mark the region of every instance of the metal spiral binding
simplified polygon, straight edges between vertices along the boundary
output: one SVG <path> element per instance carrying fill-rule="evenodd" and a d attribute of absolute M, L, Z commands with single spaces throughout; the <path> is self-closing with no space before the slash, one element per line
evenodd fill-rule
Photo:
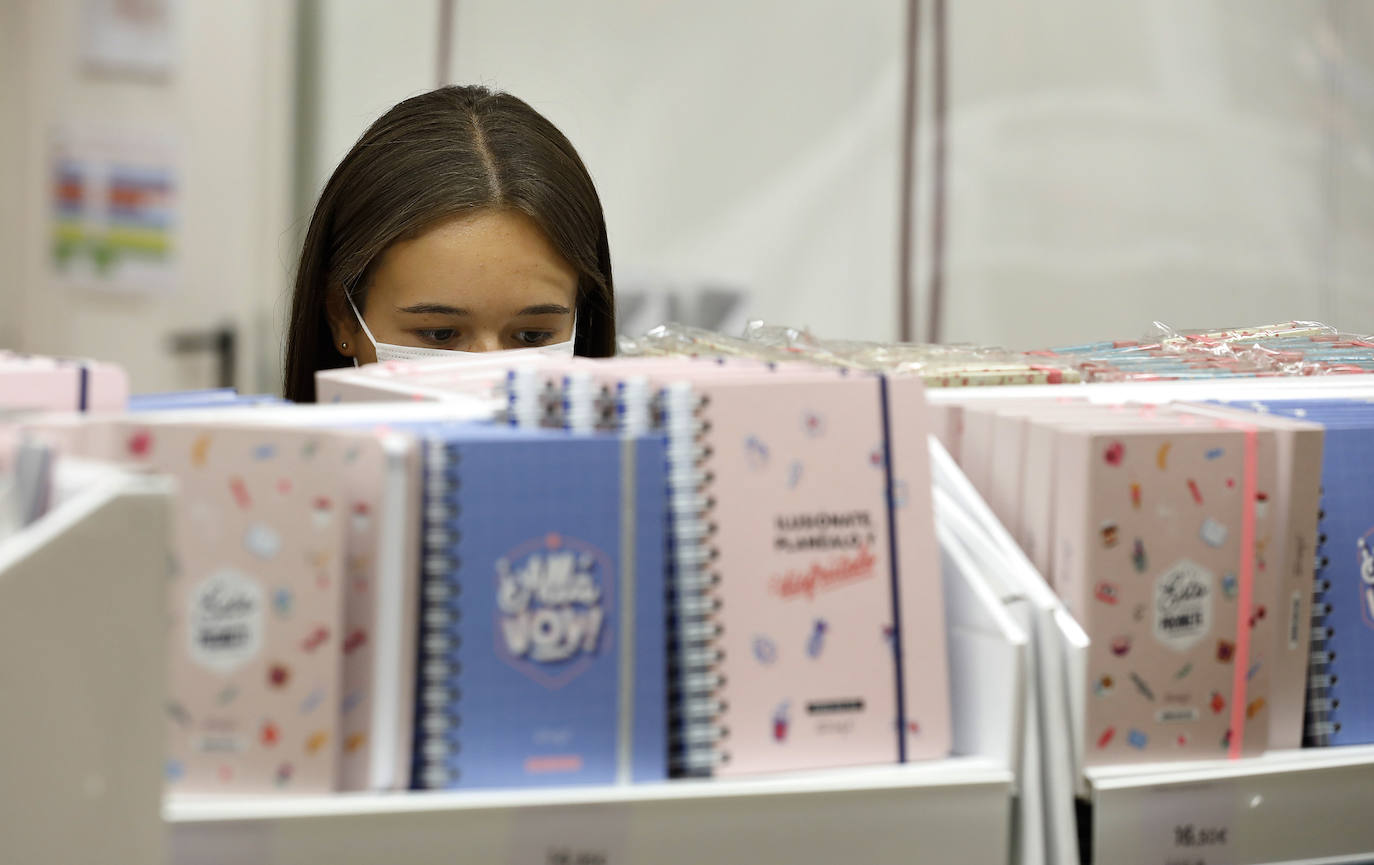
<path fill-rule="evenodd" d="M 462 694 L 457 684 L 462 667 L 458 656 L 459 642 L 452 627 L 460 618 L 460 587 L 452 577 L 460 563 L 455 547 L 460 538 L 452 495 L 458 484 L 457 467 L 459 459 L 457 451 L 438 439 L 426 441 L 423 504 L 420 646 L 415 768 L 415 786 L 422 788 L 448 788 L 458 779 L 448 761 L 459 745 L 455 734 L 460 720 L 453 707 Z"/>
<path fill-rule="evenodd" d="M 1332 735 L 1340 730 L 1340 724 L 1334 720 L 1334 713 L 1340 704 L 1334 692 L 1339 678 L 1329 670 L 1334 654 L 1329 648 L 1334 631 L 1329 619 L 1332 608 L 1327 599 L 1332 584 L 1325 574 L 1330 562 L 1326 548 L 1327 537 L 1320 526 L 1325 515 L 1324 511 L 1318 511 L 1318 533 L 1313 592 L 1307 694 L 1304 723 L 1304 745 L 1310 747 L 1330 746 Z"/>
<path fill-rule="evenodd" d="M 562 426 L 576 432 L 593 432 L 597 427 L 596 387 L 588 372 L 574 372 L 564 376 L 558 400 L 562 411 Z"/>
<path fill-rule="evenodd" d="M 533 428 L 541 425 L 541 409 L 537 393 L 538 381 L 532 368 L 517 367 L 508 371 L 503 384 L 506 407 L 502 421 L 512 426 L 523 428 Z"/>
<path fill-rule="evenodd" d="M 651 425 L 651 389 L 646 376 L 632 376 L 617 383 L 616 392 L 612 394 L 619 417 L 619 427 L 626 435 L 641 435 L 649 432 Z"/>
<path fill-rule="evenodd" d="M 674 708 L 670 736 L 670 769 L 676 775 L 708 775 L 730 759 L 725 743 L 730 733 L 718 721 L 727 707 L 719 692 L 725 681 L 718 669 L 724 657 L 718 646 L 723 630 L 718 618 L 721 603 L 717 593 L 720 579 L 714 568 L 716 553 L 713 542 L 716 527 L 712 519 L 715 501 L 709 494 L 713 476 L 709 470 L 709 451 L 703 440 L 707 427 L 701 417 L 707 398 L 697 398 L 688 383 L 670 385 L 657 399 L 652 411 L 656 421 L 667 432 L 670 506 L 673 517 L 673 544 L 670 558 L 673 574 L 670 608 L 673 614 L 673 639 L 670 649 L 670 694 Z"/>

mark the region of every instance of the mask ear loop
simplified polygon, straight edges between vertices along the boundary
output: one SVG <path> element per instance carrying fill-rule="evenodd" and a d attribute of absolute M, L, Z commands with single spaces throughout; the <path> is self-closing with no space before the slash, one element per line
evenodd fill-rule
<path fill-rule="evenodd" d="M 357 308 L 351 296 L 346 293 L 346 298 L 355 316 L 363 331 L 376 350 L 377 342 Z"/>
<path fill-rule="evenodd" d="M 357 308 L 352 298 L 351 294 L 345 293 L 346 299 L 364 333 L 370 342 L 374 347 L 374 352 L 377 351 L 377 343 L 366 323 Z M 360 362 L 355 354 L 352 359 L 355 367 L 360 367 Z"/>

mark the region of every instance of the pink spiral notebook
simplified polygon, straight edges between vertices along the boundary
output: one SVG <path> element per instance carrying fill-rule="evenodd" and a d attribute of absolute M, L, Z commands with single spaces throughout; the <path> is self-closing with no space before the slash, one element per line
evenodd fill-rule
<path fill-rule="evenodd" d="M 678 619 L 685 632 L 705 629 L 703 664 L 686 664 L 681 685 L 684 718 L 682 768 L 689 773 L 728 775 L 917 759 L 947 754 L 950 740 L 942 603 L 934 557 L 922 393 L 918 381 L 902 382 L 886 393 L 882 378 L 820 371 L 706 370 L 696 366 L 684 381 L 662 373 L 650 377 L 666 387 L 663 407 L 676 481 L 675 500 L 701 503 L 679 528 L 679 580 L 686 584 Z M 706 525 L 694 546 L 692 523 Z M 900 431 L 889 446 L 888 426 Z"/>

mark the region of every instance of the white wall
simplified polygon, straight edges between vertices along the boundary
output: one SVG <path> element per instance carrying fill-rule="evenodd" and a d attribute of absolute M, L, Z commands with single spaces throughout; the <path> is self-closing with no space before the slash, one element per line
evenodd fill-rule
<path fill-rule="evenodd" d="M 750 314 L 810 326 L 825 332 L 886 339 L 895 338 L 903 1 L 892 0 L 850 4 L 715 0 L 643 4 L 597 0 L 553 5 L 532 0 L 465 0 L 458 4 L 453 64 L 457 81 L 489 83 L 524 98 L 567 133 L 587 163 L 602 195 L 620 288 L 641 284 L 722 282 L 751 292 Z"/>
<path fill-rule="evenodd" d="M 24 38 L 26 7 L 18 3 L 0 0 L 0 82 L 5 82 L 0 88 L 0 262 L 17 262 L 23 247 L 21 236 L 25 223 L 23 210 L 15 204 L 19 199 L 23 173 L 22 165 L 24 102 L 29 89 L 27 78 L 27 57 Z M 11 265 L 0 278 L 0 348 L 15 348 L 19 346 L 20 324 L 25 293 L 15 268 Z"/>
<path fill-rule="evenodd" d="M 1126 4 L 1090 0 L 962 0 L 950 3 L 949 226 L 945 338 L 1030 347 L 1143 334 L 1155 318 L 1185 328 L 1317 318 L 1350 329 L 1374 331 L 1374 215 L 1373 10 L 1357 2 L 1250 3 L 1245 0 L 1142 0 Z"/>
<path fill-rule="evenodd" d="M 439 0 L 304 0 L 307 26 L 311 27 L 317 56 L 299 72 L 307 78 L 304 89 L 312 103 L 304 107 L 314 127 L 306 131 L 310 147 L 306 166 L 314 193 L 305 204 L 307 216 L 329 175 L 361 134 L 377 118 L 397 102 L 436 87 L 439 10 Z"/>
<path fill-rule="evenodd" d="M 108 358 L 126 365 L 137 391 L 213 385 L 213 358 L 175 359 L 167 350 L 171 332 L 231 323 L 240 335 L 238 382 L 246 391 L 275 388 L 275 335 L 268 330 L 270 312 L 288 278 L 281 246 L 289 241 L 293 9 L 275 0 L 207 0 L 180 3 L 178 61 L 166 81 L 153 81 L 93 73 L 81 65 L 79 46 L 82 4 L 76 0 L 7 0 L 4 16 L 16 16 L 20 25 L 8 33 L 26 47 L 19 81 L 24 81 L 16 160 L 21 182 L 13 201 L 21 223 L 6 278 L 20 285 L 25 296 L 17 345 L 27 350 Z M 53 130 L 62 126 L 124 134 L 149 131 L 170 136 L 178 149 L 180 281 L 165 294 L 118 294 L 70 286 L 54 278 L 49 261 L 49 164 Z"/>

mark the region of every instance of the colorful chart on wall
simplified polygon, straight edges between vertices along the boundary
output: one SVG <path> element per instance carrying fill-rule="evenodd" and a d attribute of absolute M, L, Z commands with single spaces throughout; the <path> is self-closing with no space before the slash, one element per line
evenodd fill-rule
<path fill-rule="evenodd" d="M 52 135 L 50 187 L 51 227 L 49 235 L 51 268 L 58 281 L 76 287 L 123 292 L 156 293 L 170 290 L 177 283 L 180 195 L 175 146 L 171 135 L 144 130 L 135 131 L 56 129 Z"/>

